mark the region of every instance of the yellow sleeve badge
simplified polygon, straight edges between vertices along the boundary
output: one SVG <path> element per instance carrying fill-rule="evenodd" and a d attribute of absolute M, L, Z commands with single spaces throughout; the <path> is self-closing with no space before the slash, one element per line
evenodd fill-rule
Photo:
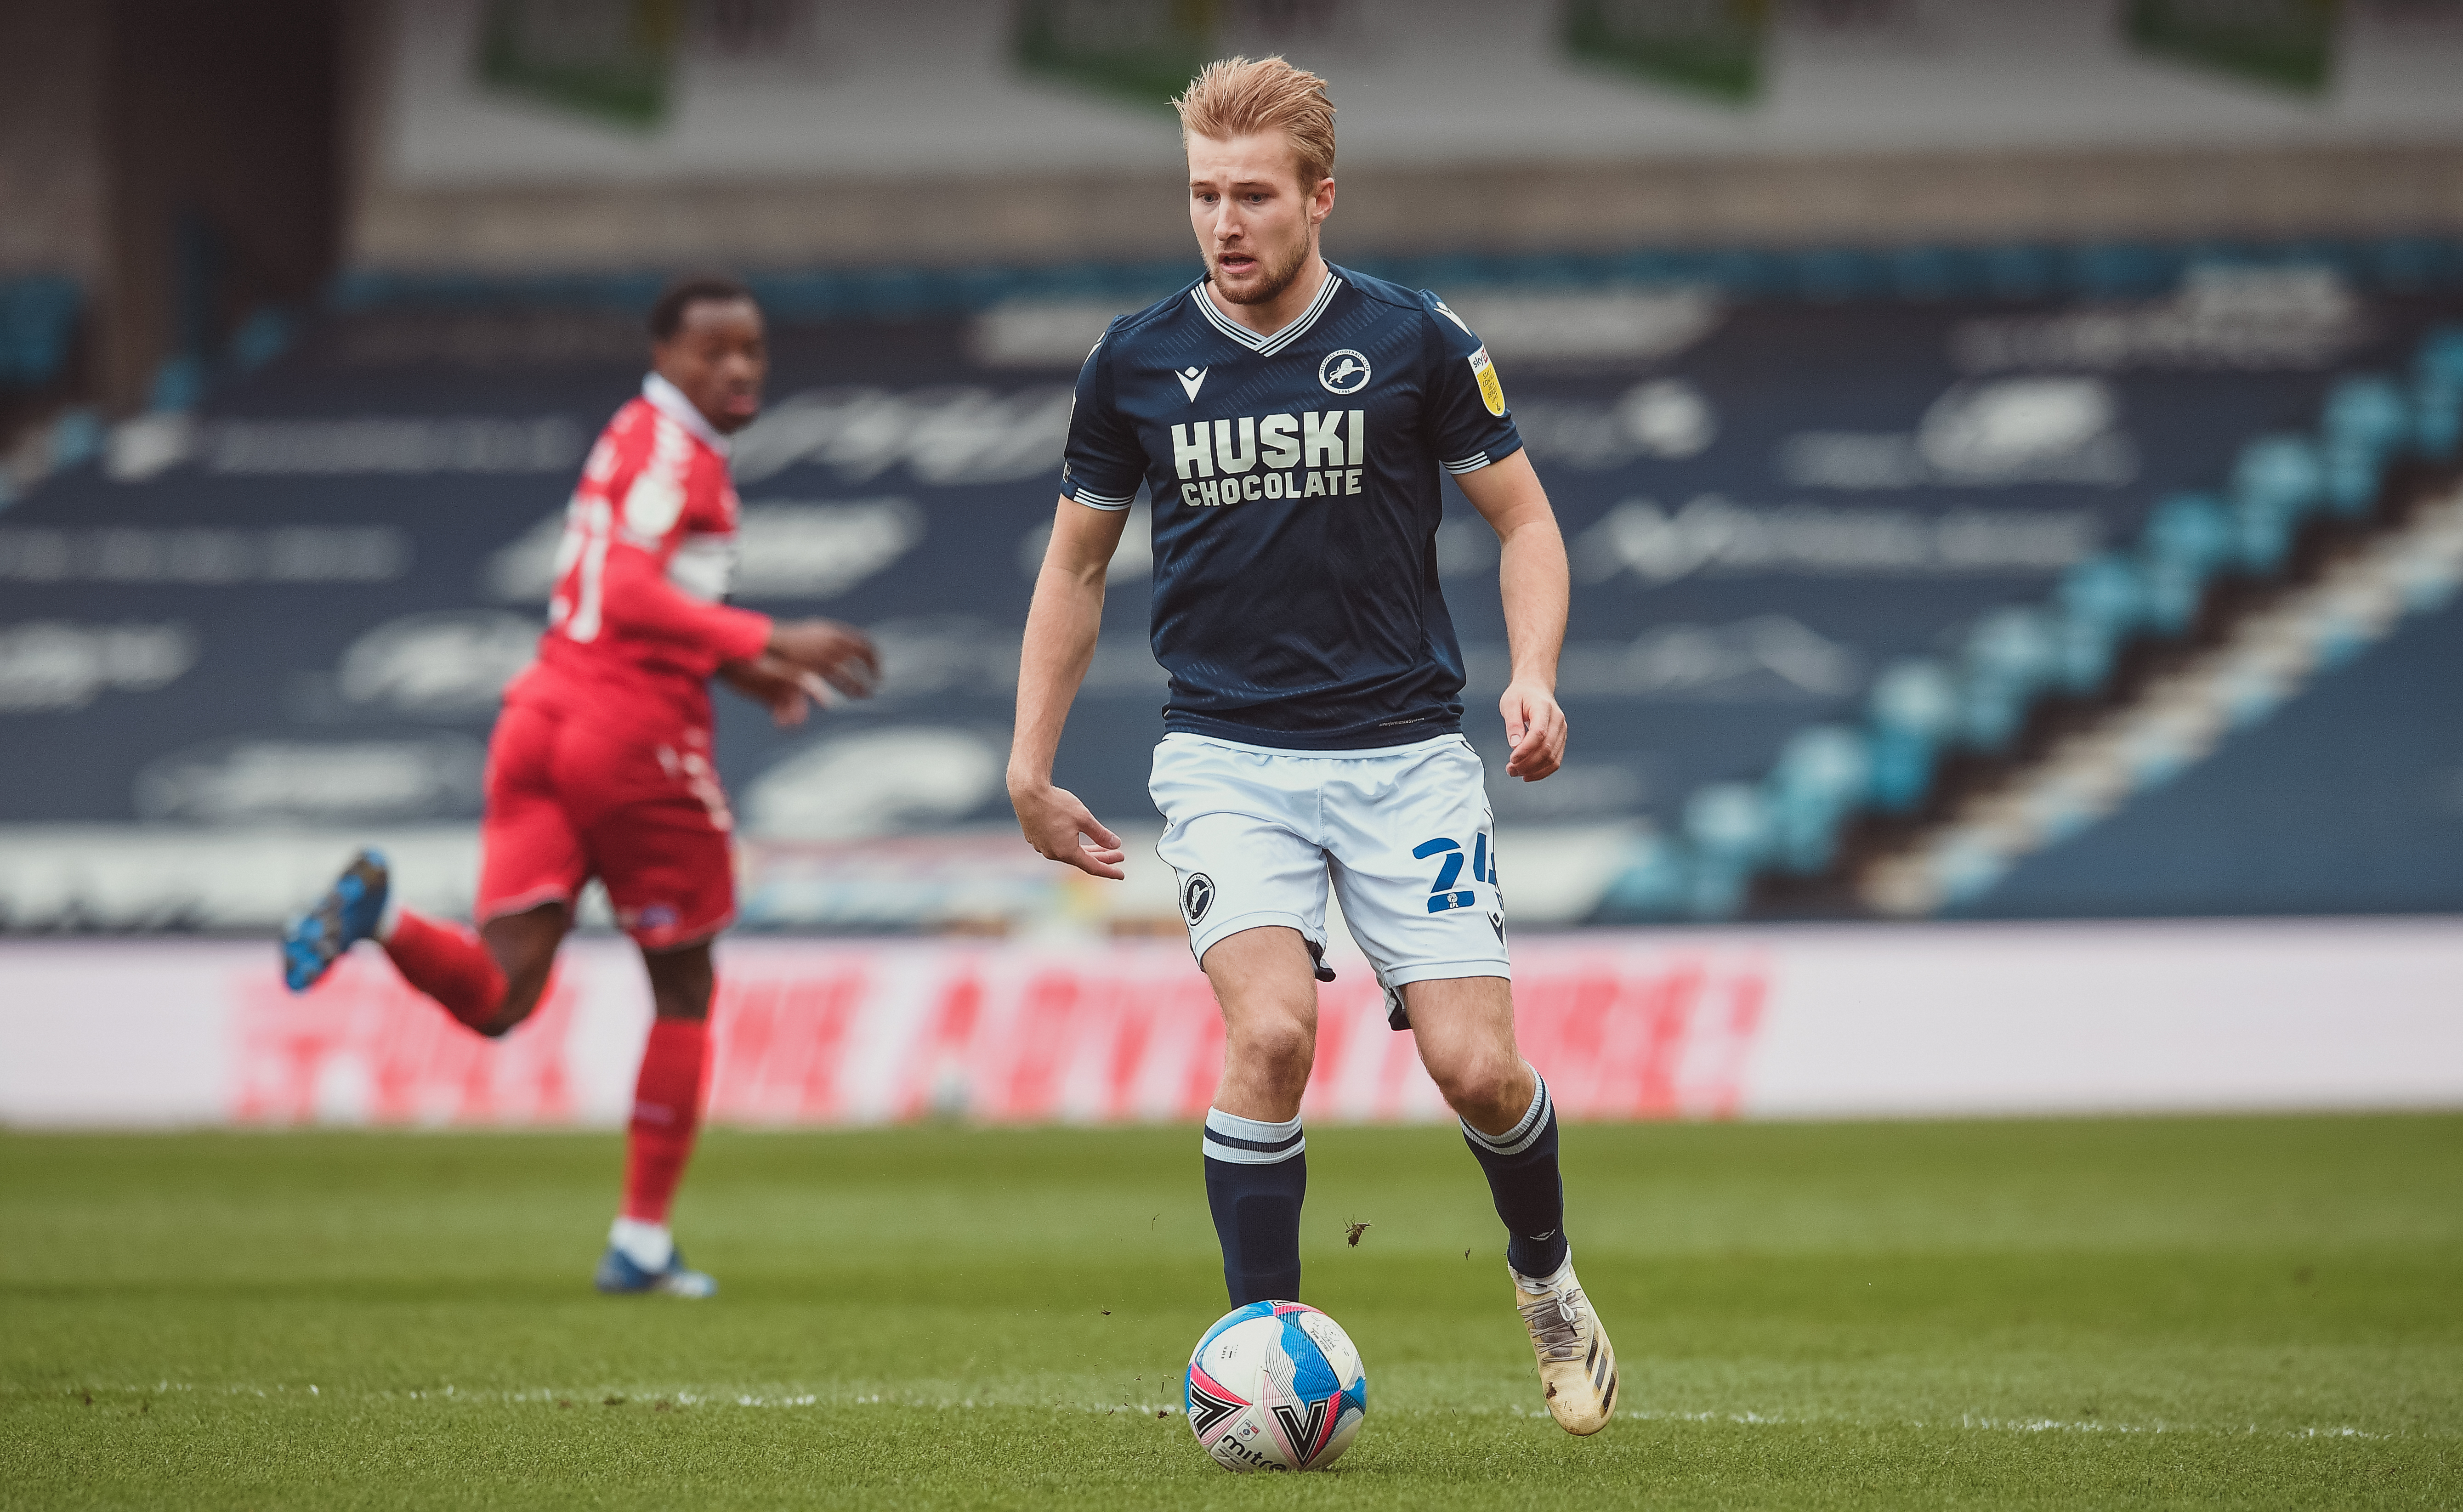
<path fill-rule="evenodd" d="M 1492 359 L 1483 346 L 1468 359 L 1474 374 L 1480 395 L 1489 412 L 1493 416 L 1501 418 L 1507 413 L 1501 384 Z"/>

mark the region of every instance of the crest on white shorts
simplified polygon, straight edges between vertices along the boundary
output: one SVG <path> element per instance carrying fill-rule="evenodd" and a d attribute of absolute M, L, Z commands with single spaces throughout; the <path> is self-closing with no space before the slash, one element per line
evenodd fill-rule
<path fill-rule="evenodd" d="M 1215 897 L 1215 885 L 1210 877 L 1203 873 L 1196 873 L 1189 875 L 1183 885 L 1180 898 L 1182 911 L 1188 924 L 1194 926 L 1202 920 Z"/>

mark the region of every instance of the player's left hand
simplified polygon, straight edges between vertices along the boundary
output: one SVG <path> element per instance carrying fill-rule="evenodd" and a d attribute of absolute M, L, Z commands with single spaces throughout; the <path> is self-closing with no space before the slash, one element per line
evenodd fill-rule
<path fill-rule="evenodd" d="M 755 659 L 722 663 L 717 676 L 731 688 L 769 708 L 775 725 L 783 729 L 803 724 L 809 712 L 810 699 L 802 670 L 766 652 Z"/>
<path fill-rule="evenodd" d="M 1509 685 L 1499 702 L 1512 750 L 1506 768 L 1507 774 L 1530 783 L 1541 780 L 1560 767 L 1569 732 L 1567 719 L 1551 692 L 1538 681 L 1519 680 Z"/>

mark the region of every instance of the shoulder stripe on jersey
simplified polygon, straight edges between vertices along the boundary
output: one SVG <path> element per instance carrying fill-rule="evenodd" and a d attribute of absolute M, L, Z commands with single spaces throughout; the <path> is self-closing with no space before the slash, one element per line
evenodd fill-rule
<path fill-rule="evenodd" d="M 1440 464 L 1448 472 L 1458 475 L 1480 469 L 1491 464 L 1492 460 L 1484 450 L 1456 461 L 1444 461 Z"/>
<path fill-rule="evenodd" d="M 1325 281 L 1308 308 L 1289 324 L 1269 335 L 1255 333 L 1222 314 L 1206 292 L 1203 283 L 1190 289 L 1190 296 L 1207 319 L 1222 334 L 1260 356 L 1273 356 L 1305 333 L 1320 315 L 1336 292 L 1342 287 L 1342 280 L 1329 270 Z"/>

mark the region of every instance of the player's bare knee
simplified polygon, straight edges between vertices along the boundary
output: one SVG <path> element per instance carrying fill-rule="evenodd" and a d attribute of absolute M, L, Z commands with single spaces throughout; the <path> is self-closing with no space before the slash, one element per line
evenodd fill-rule
<path fill-rule="evenodd" d="M 501 1038 L 524 1022 L 535 1009 L 544 994 L 553 961 L 516 974 L 509 974 L 506 989 L 490 1018 L 476 1026 L 479 1033 L 488 1038 Z"/>
<path fill-rule="evenodd" d="M 1228 1037 L 1227 1053 L 1262 1078 L 1280 1085 L 1296 1082 L 1304 1085 L 1313 1062 L 1315 1030 L 1307 1022 L 1289 1015 L 1266 1013 L 1247 1016 Z"/>
<path fill-rule="evenodd" d="M 1528 1094 L 1521 1095 L 1525 1074 L 1520 1059 L 1509 1050 L 1481 1047 L 1446 1059 L 1428 1069 L 1449 1107 L 1476 1127 L 1501 1121 L 1509 1126 L 1520 1113 Z"/>

